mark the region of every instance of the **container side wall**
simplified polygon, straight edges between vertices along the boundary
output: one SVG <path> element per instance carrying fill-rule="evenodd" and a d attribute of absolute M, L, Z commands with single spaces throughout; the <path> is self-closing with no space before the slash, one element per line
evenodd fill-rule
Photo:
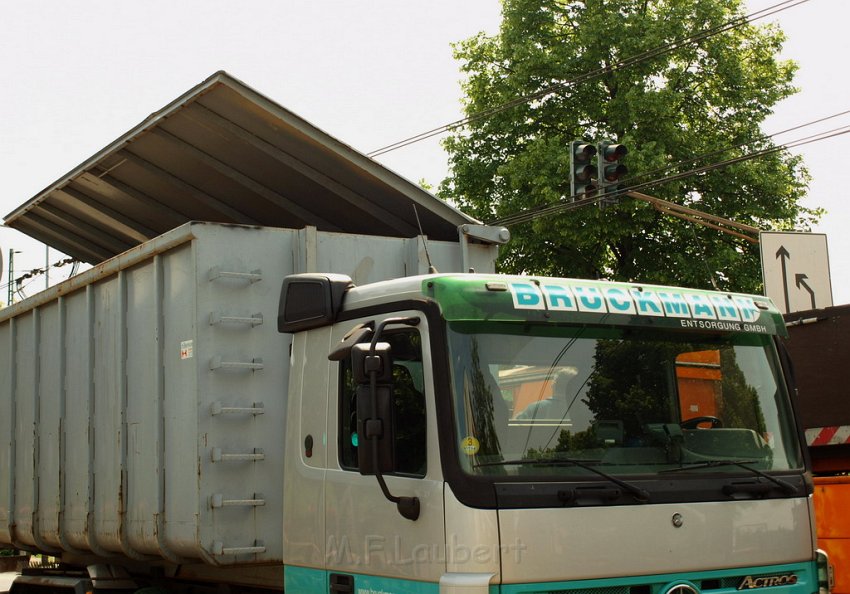
<path fill-rule="evenodd" d="M 137 560 L 164 558 L 177 562 L 205 557 L 198 543 L 198 359 L 180 357 L 184 343 L 196 340 L 196 270 L 190 225 L 171 232 L 15 307 L 0 325 L 0 543 L 57 554 L 63 550 L 120 560 L 121 556 Z"/>
<path fill-rule="evenodd" d="M 427 272 L 422 240 L 355 236 L 319 232 L 314 228 L 297 230 L 191 223 L 167 233 L 5 311 L 0 320 L 0 543 L 49 552 L 90 553 L 120 565 L 122 559 L 164 559 L 187 566 L 196 562 L 224 566 L 282 563 L 283 555 L 284 464 L 302 453 L 303 434 L 289 440 L 295 451 L 284 450 L 292 335 L 277 333 L 276 320 L 281 282 L 288 273 L 319 271 L 347 274 L 360 284 Z M 433 262 L 443 271 L 456 270 L 461 260 L 458 244 L 429 242 Z M 299 360 L 301 374 L 327 373 L 327 355 L 311 353 L 309 362 Z M 324 471 L 325 433 L 310 430 L 317 456 L 309 461 L 320 475 Z M 303 402 L 326 399 L 326 393 L 306 396 Z M 317 407 L 310 418 L 325 418 L 325 410 Z M 308 519 L 321 527 L 322 515 Z"/>
<path fill-rule="evenodd" d="M 317 255 L 314 260 L 296 261 L 296 272 L 332 272 L 346 274 L 358 285 L 428 273 L 428 266 L 425 245 L 420 238 L 365 237 L 345 234 L 319 232 L 317 236 Z M 462 271 L 460 246 L 456 243 L 428 241 L 427 252 L 433 265 L 442 272 Z"/>
<path fill-rule="evenodd" d="M 188 243 L 161 256 L 161 302 L 163 326 L 162 338 L 163 364 L 163 447 L 161 457 L 164 507 L 162 520 L 165 546 L 176 554 L 192 558 L 198 558 L 197 530 L 198 512 L 198 475 L 200 462 L 198 448 L 199 435 L 197 422 L 198 414 L 197 383 L 198 367 L 205 364 L 195 353 L 196 344 L 195 285 L 196 281 L 193 248 Z"/>
<path fill-rule="evenodd" d="M 93 483 L 94 519 L 94 531 L 101 546 L 112 552 L 118 553 L 122 552 L 120 541 L 121 493 L 121 478 L 123 470 L 120 463 L 121 445 L 121 391 L 124 387 L 122 354 L 123 342 L 120 314 L 120 289 L 118 278 L 114 276 L 93 285 L 94 311 L 93 325 L 94 337 L 94 385 L 93 422 L 90 428 L 92 436 L 94 479 Z"/>
<path fill-rule="evenodd" d="M 15 423 L 12 396 L 12 384 L 13 380 L 12 365 L 12 320 L 0 323 L 0 543 L 8 545 L 12 544 L 11 524 L 12 520 L 12 490 L 14 486 L 12 461 L 13 453 L 13 435 Z"/>
<path fill-rule="evenodd" d="M 93 382 L 92 344 L 90 328 L 91 322 L 87 291 L 81 290 L 64 298 L 64 312 L 65 324 L 62 339 L 65 356 L 65 407 L 63 427 L 63 453 L 62 457 L 63 489 L 63 514 L 62 529 L 68 547 L 77 550 L 85 550 L 89 548 L 87 525 L 92 476 L 89 469 Z"/>
<path fill-rule="evenodd" d="M 419 273 L 415 272 L 406 273 L 406 258 L 408 251 L 405 247 L 405 239 L 369 237 L 367 242 L 357 236 L 341 234 L 319 233 L 317 269 L 309 272 L 322 272 L 329 271 L 347 273 L 357 285 L 361 285 L 382 280 L 401 277 Z"/>
<path fill-rule="evenodd" d="M 288 349 L 292 337 L 277 332 L 276 319 L 280 288 L 283 277 L 293 272 L 293 245 L 298 233 L 292 230 L 209 227 L 199 233 L 197 245 L 197 320 L 199 387 L 198 417 L 200 441 L 200 540 L 217 564 L 282 562 L 282 522 L 285 410 L 290 358 Z M 221 275 L 210 280 L 210 271 L 220 271 Z"/>
<path fill-rule="evenodd" d="M 35 339 L 37 350 L 37 398 L 36 449 L 34 456 L 37 462 L 37 490 L 36 533 L 47 547 L 58 550 L 61 545 L 59 534 L 60 490 L 60 423 L 63 391 L 60 356 L 62 350 L 56 330 L 59 326 L 59 304 L 55 301 L 37 309 L 38 320 Z"/>
<path fill-rule="evenodd" d="M 32 311 L 14 319 L 12 354 L 14 379 L 12 389 L 15 412 L 15 425 L 13 434 L 15 458 L 13 464 L 15 475 L 13 501 L 14 499 L 14 536 L 19 543 L 34 547 L 36 543 L 33 533 L 34 489 L 35 482 L 33 453 L 35 449 L 34 431 L 35 417 L 35 371 L 33 363 L 37 355 L 34 340 L 35 317 Z"/>
<path fill-rule="evenodd" d="M 126 405 L 127 453 L 126 457 L 127 473 L 126 504 L 127 513 L 125 524 L 127 546 L 140 554 L 155 555 L 159 553 L 156 537 L 156 521 L 158 510 L 160 475 L 158 461 L 160 435 L 159 410 L 160 402 L 156 383 L 159 376 L 157 368 L 160 328 L 158 322 L 154 262 L 148 261 L 125 272 L 126 289 L 127 355 L 126 366 L 127 400 Z"/>

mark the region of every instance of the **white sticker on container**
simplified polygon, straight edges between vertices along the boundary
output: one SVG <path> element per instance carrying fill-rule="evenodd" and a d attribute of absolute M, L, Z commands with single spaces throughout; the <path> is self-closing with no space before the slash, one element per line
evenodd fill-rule
<path fill-rule="evenodd" d="M 184 360 L 187 359 L 193 358 L 193 340 L 188 340 L 186 341 L 182 341 L 180 345 L 180 358 Z"/>

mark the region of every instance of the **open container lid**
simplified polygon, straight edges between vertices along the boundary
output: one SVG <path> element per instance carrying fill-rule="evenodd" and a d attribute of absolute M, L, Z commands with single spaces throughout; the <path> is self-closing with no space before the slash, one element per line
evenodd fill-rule
<path fill-rule="evenodd" d="M 423 233 L 433 240 L 458 241 L 458 225 L 477 222 L 428 192 L 329 135 L 222 71 L 213 75 L 160 110 L 5 217 L 5 224 L 86 263 L 97 264 L 191 220 L 295 228 L 312 225 L 323 231 L 402 237 L 419 236 L 418 213 Z"/>

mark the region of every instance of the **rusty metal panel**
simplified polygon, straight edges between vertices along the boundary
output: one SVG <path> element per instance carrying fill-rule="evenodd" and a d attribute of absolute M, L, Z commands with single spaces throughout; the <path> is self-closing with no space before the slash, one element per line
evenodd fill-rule
<path fill-rule="evenodd" d="M 850 477 L 841 476 L 839 477 L 816 477 L 814 481 L 815 487 L 813 496 L 818 540 L 818 546 L 826 551 L 835 570 L 835 584 L 832 592 L 836 594 L 850 594 L 850 516 L 847 512 L 850 501 Z"/>

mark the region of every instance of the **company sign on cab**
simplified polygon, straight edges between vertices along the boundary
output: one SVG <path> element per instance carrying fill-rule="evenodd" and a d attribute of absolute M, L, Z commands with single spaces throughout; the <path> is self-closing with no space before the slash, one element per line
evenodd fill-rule
<path fill-rule="evenodd" d="M 766 332 L 767 328 L 756 323 L 761 315 L 752 298 L 738 295 L 709 293 L 697 291 L 684 291 L 659 288 L 616 285 L 607 286 L 576 283 L 552 283 L 510 282 L 509 287 L 515 309 L 526 309 L 607 314 L 615 314 L 675 318 L 680 320 L 683 327 L 736 331 Z"/>

